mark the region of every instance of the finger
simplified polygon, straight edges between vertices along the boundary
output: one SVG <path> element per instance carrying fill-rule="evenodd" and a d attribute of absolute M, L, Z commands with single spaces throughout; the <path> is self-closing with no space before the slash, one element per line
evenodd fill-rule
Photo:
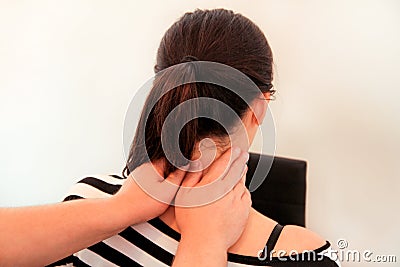
<path fill-rule="evenodd" d="M 231 193 L 235 195 L 234 196 L 235 201 L 239 204 L 235 204 L 243 208 L 248 210 L 251 208 L 252 202 L 251 198 L 251 194 L 247 188 L 240 183 L 238 183 L 232 191 Z"/>
<path fill-rule="evenodd" d="M 249 158 L 249 154 L 247 152 L 243 151 L 240 155 L 231 165 L 228 171 L 221 180 L 227 179 L 231 179 L 235 178 L 234 181 L 236 182 L 242 177 L 246 175 L 247 171 L 247 162 Z"/>
<path fill-rule="evenodd" d="M 247 170 L 247 165 L 246 165 L 243 171 L 243 174 L 241 178 L 237 183 L 232 190 L 237 196 L 237 197 L 241 198 L 243 195 L 245 189 L 247 189 L 246 184 L 245 186 L 245 181 Z"/>
<path fill-rule="evenodd" d="M 201 171 L 191 172 L 187 172 L 182 183 L 182 186 L 187 187 L 194 187 L 201 181 L 202 175 L 203 174 L 201 170 L 202 170 L 202 165 L 200 161 L 196 161 L 196 162 L 192 164 L 190 168 L 194 170 L 199 170 Z"/>
<path fill-rule="evenodd" d="M 156 164 L 149 163 L 145 163 L 137 168 L 132 172 L 132 176 L 140 187 L 144 191 L 151 196 L 164 203 L 171 203 L 171 201 L 175 196 L 181 182 L 186 172 L 183 170 L 177 170 L 169 174 L 167 178 L 164 178 L 161 171 Z"/>
<path fill-rule="evenodd" d="M 181 185 L 183 180 L 185 177 L 186 173 L 187 173 L 185 169 L 186 165 L 185 167 L 182 167 L 182 169 L 177 169 L 173 172 L 168 175 L 168 177 L 163 182 L 168 181 L 174 184 L 179 186 Z"/>
<path fill-rule="evenodd" d="M 240 181 L 241 183 L 242 181 L 243 185 L 245 185 L 247 172 L 248 170 L 248 168 L 247 163 L 244 167 L 242 175 Z"/>
<path fill-rule="evenodd" d="M 238 182 L 234 187 L 232 191 L 235 196 L 239 199 L 241 199 L 245 193 L 247 189 L 242 182 Z"/>
<path fill-rule="evenodd" d="M 239 181 L 240 183 L 240 179 L 245 177 L 247 173 L 247 167 L 246 162 L 248 161 L 249 155 L 247 152 L 242 152 L 240 156 L 231 166 L 226 175 L 222 178 L 221 183 L 223 183 L 225 188 L 225 190 L 229 190 L 233 188 Z"/>
<path fill-rule="evenodd" d="M 251 206 L 251 194 L 247 188 L 246 189 L 243 194 L 241 198 L 243 199 L 241 200 L 249 200 Z"/>
<path fill-rule="evenodd" d="M 244 195 L 243 196 L 240 200 L 240 202 L 243 208 L 245 208 L 246 212 L 249 213 L 250 211 L 250 209 L 252 205 L 251 195 L 249 191 L 247 190 L 246 190 Z"/>
<path fill-rule="evenodd" d="M 240 148 L 236 147 L 228 150 L 223 154 L 216 160 L 215 160 L 209 168 L 207 175 L 202 178 L 201 183 L 203 185 L 211 182 L 219 178 L 223 177 L 225 173 L 229 170 L 230 166 L 239 156 L 241 151 Z"/>

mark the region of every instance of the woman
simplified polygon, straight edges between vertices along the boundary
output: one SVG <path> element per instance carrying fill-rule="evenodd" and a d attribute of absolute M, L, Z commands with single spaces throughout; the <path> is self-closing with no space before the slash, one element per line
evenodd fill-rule
<path fill-rule="evenodd" d="M 198 10 L 184 15 L 168 29 L 161 41 L 158 51 L 155 72 L 158 73 L 180 63 L 197 60 L 215 62 L 224 64 L 242 72 L 258 86 L 257 91 L 245 86 L 239 88 L 236 93 L 215 84 L 200 83 L 191 83 L 180 85 L 167 93 L 165 87 L 168 82 L 163 75 L 157 76 L 142 113 L 124 172 L 125 176 L 147 161 L 154 162 L 158 172 L 166 176 L 176 170 L 176 166 L 185 165 L 179 153 L 188 159 L 195 160 L 210 153 L 219 157 L 232 145 L 229 133 L 240 124 L 244 126 L 247 136 L 247 144 L 241 142 L 241 148 L 246 150 L 252 141 L 266 111 L 268 101 L 273 93 L 272 87 L 273 73 L 273 61 L 272 52 L 264 35 L 256 25 L 242 15 L 223 9 Z M 289 225 L 282 227 L 273 220 L 262 215 L 253 209 L 250 213 L 245 229 L 239 239 L 228 250 L 228 266 L 340 266 L 329 255 L 330 244 L 316 234 L 302 227 Z M 105 242 L 109 247 L 103 246 L 91 251 L 82 251 L 74 256 L 81 258 L 91 258 L 94 265 L 98 257 L 105 257 L 108 261 L 116 263 L 119 257 L 127 257 L 125 264 L 152 266 L 165 266 L 171 265 L 180 237 L 180 231 L 185 232 L 176 221 L 176 217 L 181 212 L 182 208 L 171 206 L 160 217 L 136 226 L 120 238 Z M 167 146 L 172 140 L 166 139 L 167 149 L 163 151 L 162 129 L 167 117 L 173 111 L 177 111 L 174 115 L 177 123 L 191 116 L 196 119 L 189 121 L 179 132 L 179 146 Z M 196 101 L 200 97 L 218 100 L 223 105 L 203 105 Z M 223 119 L 223 126 L 212 119 L 201 117 L 202 111 Z M 215 147 L 209 151 L 199 142 L 204 139 L 212 140 Z M 188 109 L 174 109 L 181 104 L 193 100 L 194 106 Z M 226 116 L 223 110 L 225 104 L 238 116 Z M 193 67 L 181 69 L 184 75 L 193 75 Z M 155 105 L 151 105 L 152 101 L 162 95 Z M 298 251 L 296 255 L 289 255 L 291 251 Z M 208 168 L 201 170 L 203 174 L 208 172 Z M 267 246 L 267 253 L 260 253 Z M 207 236 L 203 236 L 203 242 L 207 242 Z M 307 249 L 312 253 L 301 253 Z M 141 241 L 132 241 L 137 237 Z M 127 240 L 135 246 L 127 244 Z"/>

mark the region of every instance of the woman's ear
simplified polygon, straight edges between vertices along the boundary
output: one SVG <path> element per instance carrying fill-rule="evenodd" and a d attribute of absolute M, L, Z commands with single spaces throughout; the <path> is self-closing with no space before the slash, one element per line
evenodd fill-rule
<path fill-rule="evenodd" d="M 269 101 L 269 93 L 260 93 L 260 96 L 253 100 L 252 104 L 251 104 L 253 112 L 252 113 L 252 121 L 258 125 L 259 125 L 263 122 L 267 109 Z"/>

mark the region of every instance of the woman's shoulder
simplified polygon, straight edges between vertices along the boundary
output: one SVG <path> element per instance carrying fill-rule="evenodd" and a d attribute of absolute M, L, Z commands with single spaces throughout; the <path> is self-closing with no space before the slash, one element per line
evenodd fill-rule
<path fill-rule="evenodd" d="M 329 242 L 318 234 L 309 229 L 295 225 L 286 225 L 282 227 L 274 227 L 279 223 L 253 210 L 250 214 L 248 223 L 242 235 L 236 244 L 229 249 L 228 259 L 233 262 L 251 265 L 263 265 L 266 259 L 270 263 L 283 263 L 279 261 L 282 258 L 287 261 L 303 261 L 302 256 L 306 259 L 316 257 L 315 261 L 320 261 L 317 266 L 340 266 L 340 263 L 331 256 L 331 247 Z M 308 266 L 307 261 L 295 266 Z M 270 243 L 274 244 L 272 249 L 265 246 Z M 270 254 L 263 260 L 259 259 L 266 255 L 265 252 Z M 272 235 L 276 242 L 269 242 Z M 297 254 L 298 260 L 296 258 Z"/>
<path fill-rule="evenodd" d="M 283 227 L 280 237 L 279 237 L 274 249 L 276 251 L 282 251 L 286 252 L 286 256 L 294 251 L 301 253 L 304 251 L 308 251 L 315 250 L 324 246 L 328 243 L 326 240 L 316 233 L 306 228 L 300 226 L 294 225 L 287 225 Z"/>
<path fill-rule="evenodd" d="M 260 250 L 264 249 L 272 233 L 274 228 L 277 224 L 277 222 L 269 218 L 254 210 L 252 210 L 249 217 L 248 223 L 242 235 L 236 244 L 230 248 L 230 252 L 250 256 L 257 256 Z M 308 229 L 300 226 L 292 225 L 285 225 L 282 230 L 273 249 L 275 251 L 284 251 L 288 254 L 294 251 L 300 252 L 307 250 L 314 250 L 322 247 L 327 244 L 327 241 L 319 235 Z"/>

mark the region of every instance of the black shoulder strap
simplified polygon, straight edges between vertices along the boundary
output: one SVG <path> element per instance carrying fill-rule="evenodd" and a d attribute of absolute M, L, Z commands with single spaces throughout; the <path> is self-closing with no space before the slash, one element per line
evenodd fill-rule
<path fill-rule="evenodd" d="M 282 231 L 284 226 L 283 226 L 278 223 L 278 224 L 275 225 L 274 229 L 273 229 L 271 234 L 267 241 L 266 246 L 267 252 L 270 253 L 274 248 Z"/>

